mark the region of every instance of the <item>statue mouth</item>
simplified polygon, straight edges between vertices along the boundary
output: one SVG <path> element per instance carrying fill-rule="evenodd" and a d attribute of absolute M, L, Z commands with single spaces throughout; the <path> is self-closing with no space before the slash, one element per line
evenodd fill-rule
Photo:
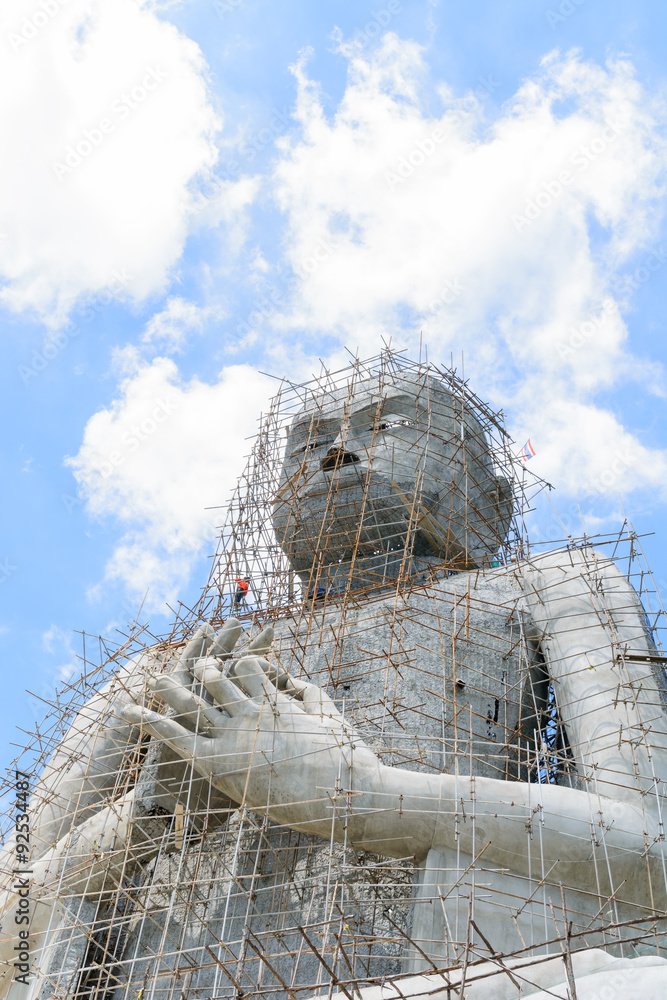
<path fill-rule="evenodd" d="M 310 481 L 309 488 L 301 494 L 302 500 L 312 500 L 326 496 L 335 498 L 338 494 L 350 490 L 365 489 L 372 482 L 385 479 L 372 472 L 356 455 L 352 460 L 334 463 L 333 456 L 331 465 L 325 466 L 324 460 L 321 467 Z"/>
<path fill-rule="evenodd" d="M 410 531 L 410 516 L 415 506 L 414 483 L 403 483 L 402 488 L 388 477 L 371 469 L 357 457 L 344 461 L 345 455 L 331 455 L 331 466 L 328 470 L 323 462 L 303 492 L 295 489 L 293 495 L 274 505 L 273 524 L 278 540 L 297 570 L 309 570 L 317 557 L 323 565 L 335 564 L 350 557 L 354 551 L 358 556 L 403 550 Z M 425 547 L 421 537 L 416 542 L 419 548 Z M 430 507 L 436 499 L 430 496 Z"/>

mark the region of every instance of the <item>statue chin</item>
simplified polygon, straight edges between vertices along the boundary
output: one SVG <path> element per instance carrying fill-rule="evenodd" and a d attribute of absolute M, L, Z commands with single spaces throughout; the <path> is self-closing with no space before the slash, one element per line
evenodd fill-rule
<path fill-rule="evenodd" d="M 297 573 L 307 582 L 315 572 L 330 579 L 348 574 L 351 563 L 361 571 L 366 564 L 372 578 L 393 579 L 401 573 L 419 572 L 426 566 L 444 561 L 452 562 L 454 568 L 473 568 L 491 561 L 507 535 L 511 508 L 499 485 L 492 491 L 477 490 L 478 502 L 473 513 L 470 507 L 470 486 L 466 492 L 455 480 L 440 491 L 421 489 L 416 498 L 414 481 L 397 481 L 355 465 L 341 469 L 326 483 L 320 483 L 304 492 L 290 495 L 274 505 L 273 524 L 277 539 Z M 406 549 L 410 566 L 404 565 Z"/>

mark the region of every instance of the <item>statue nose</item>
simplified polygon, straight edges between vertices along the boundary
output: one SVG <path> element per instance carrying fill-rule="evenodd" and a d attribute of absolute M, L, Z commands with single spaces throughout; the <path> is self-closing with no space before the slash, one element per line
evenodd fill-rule
<path fill-rule="evenodd" d="M 327 471 L 335 471 L 338 467 L 357 463 L 360 461 L 359 456 L 352 452 L 347 451 L 343 446 L 330 448 L 321 463 L 322 470 Z"/>

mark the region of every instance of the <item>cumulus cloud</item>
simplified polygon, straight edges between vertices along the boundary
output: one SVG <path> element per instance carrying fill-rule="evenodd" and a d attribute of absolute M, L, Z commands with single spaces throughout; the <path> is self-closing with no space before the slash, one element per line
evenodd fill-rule
<path fill-rule="evenodd" d="M 201 330 L 209 313 L 208 309 L 201 307 L 178 296 L 173 296 L 168 299 L 164 309 L 154 315 L 147 325 L 142 339 L 144 343 L 161 343 L 164 349 L 181 350 L 189 332 L 196 332 Z"/>
<path fill-rule="evenodd" d="M 660 274 L 667 256 L 657 237 L 665 150 L 661 138 L 666 109 L 645 94 L 625 60 L 599 66 L 553 53 L 491 121 L 485 117 L 498 85 L 488 76 L 469 94 L 455 95 L 445 84 L 431 81 L 419 46 L 388 34 L 374 52 L 340 44 L 349 62 L 349 81 L 337 111 L 329 116 L 303 62 L 296 66 L 298 134 L 280 137 L 272 175 L 244 179 L 229 195 L 225 181 L 198 195 L 201 217 L 210 204 L 229 227 L 265 184 L 284 213 L 282 256 L 276 261 L 260 232 L 246 279 L 252 291 L 252 312 L 238 327 L 238 350 L 262 346 L 264 365 L 295 380 L 307 379 L 314 368 L 308 332 L 322 338 L 321 353 L 335 369 L 350 360 L 340 345 L 375 354 L 382 336 L 415 349 L 422 333 L 434 361 L 465 351 L 465 372 L 478 392 L 509 411 L 511 429 L 520 444 L 530 435 L 538 453 L 530 467 L 567 493 L 594 496 L 596 516 L 604 514 L 602 500 L 633 488 L 665 490 L 667 456 L 644 445 L 600 397 L 634 380 L 655 393 L 664 393 L 664 373 L 635 357 L 624 315 L 638 286 Z M 90 418 L 79 453 L 69 461 L 91 515 L 115 520 L 124 532 L 106 569 L 107 579 L 122 582 L 138 598 L 149 588 L 151 608 L 173 598 L 188 577 L 195 557 L 212 544 L 214 518 L 203 509 L 225 501 L 238 475 L 271 384 L 247 365 L 226 366 L 215 382 L 186 381 L 173 361 L 161 356 L 148 363 L 138 349 L 120 353 L 121 378 L 115 402 Z M 144 344 L 175 352 L 206 322 L 206 310 L 174 295 L 146 327 Z M 296 277 L 280 284 L 287 264 Z"/>
<path fill-rule="evenodd" d="M 373 53 L 340 45 L 349 62 L 348 86 L 336 111 L 329 117 L 304 61 L 293 67 L 298 86 L 296 114 L 301 134 L 283 138 L 275 173 L 276 197 L 287 221 L 283 255 L 299 278 L 289 304 L 273 322 L 284 330 L 312 329 L 370 354 L 384 336 L 415 346 L 421 334 L 435 359 L 465 356 L 465 372 L 496 405 L 509 406 L 515 436 L 537 442 L 539 454 L 531 465 L 568 490 L 614 491 L 665 485 L 667 456 L 645 447 L 595 397 L 632 379 L 663 393 L 663 373 L 635 358 L 623 314 L 636 287 L 667 264 L 667 250 L 657 240 L 664 181 L 666 108 L 641 88 L 628 61 L 616 60 L 603 67 L 582 61 L 576 54 L 551 54 L 491 121 L 486 115 L 499 85 L 492 77 L 481 78 L 474 92 L 457 95 L 445 84 L 431 81 L 420 47 L 388 33 Z"/>
<path fill-rule="evenodd" d="M 214 546 L 215 526 L 220 519 L 215 510 L 205 510 L 225 503 L 243 467 L 249 436 L 257 431 L 257 417 L 274 389 L 269 379 L 245 364 L 223 368 L 214 384 L 205 383 L 196 378 L 185 382 L 173 360 L 159 356 L 147 364 L 134 350 L 124 353 L 125 370 L 115 401 L 89 419 L 78 455 L 66 459 L 80 485 L 78 496 L 69 499 L 72 504 L 84 502 L 92 516 L 113 519 L 124 531 L 106 568 L 106 579 L 121 582 L 132 596 L 140 599 L 149 591 L 145 608 L 162 610 L 165 599 L 173 602 L 188 580 L 194 559 Z"/>
<path fill-rule="evenodd" d="M 207 95 L 205 62 L 200 49 L 142 0 L 49 0 L 41 5 L 30 0 L 5 0 L 3 7 L 3 56 L 0 62 L 0 87 L 13 98 L 3 102 L 0 118 L 5 153 L 0 164 L 0 262 L 0 303 L 15 311 L 30 310 L 54 326 L 61 323 L 77 297 L 112 287 L 119 273 L 125 277 L 118 295 L 138 300 L 163 289 L 181 253 L 198 200 L 195 178 L 209 173 L 217 158 L 216 136 L 222 124 Z M 232 185 L 221 199 L 239 200 Z"/>

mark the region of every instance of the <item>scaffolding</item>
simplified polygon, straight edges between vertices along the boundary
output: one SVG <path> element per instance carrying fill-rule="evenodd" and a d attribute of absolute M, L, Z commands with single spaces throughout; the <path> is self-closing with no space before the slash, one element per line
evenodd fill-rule
<path fill-rule="evenodd" d="M 559 548 L 563 566 L 582 565 L 626 686 L 607 693 L 614 704 L 630 699 L 639 714 L 655 710 L 664 733 L 664 657 L 659 638 L 665 615 L 637 534 L 627 521 L 616 534 L 530 543 L 526 524 L 536 496 L 549 485 L 527 471 L 500 415 L 491 411 L 456 372 L 385 350 L 376 358 L 321 373 L 304 386 L 281 382 L 223 518 L 208 580 L 195 607 L 179 606 L 169 635 L 157 637 L 136 620 L 117 644 L 103 641 L 83 635 L 82 675 L 60 691 L 16 758 L 14 769 L 31 776 L 38 853 L 61 846 L 32 902 L 45 913 L 32 958 L 33 996 L 101 1000 L 346 997 L 351 1000 L 372 985 L 395 989 L 391 996 L 414 995 L 414 975 L 438 975 L 453 998 L 502 972 L 520 989 L 538 981 L 543 965 L 560 955 L 575 1000 L 572 958 L 592 947 L 622 957 L 664 953 L 664 869 L 646 866 L 646 905 L 614 881 L 605 832 L 590 822 L 591 864 L 601 866 L 596 892 L 557 882 L 545 866 L 528 877 L 505 873 L 487 859 L 483 829 L 469 860 L 457 838 L 450 850 L 421 857 L 364 850 L 332 830 L 330 839 L 300 832 L 226 796 L 165 742 L 124 721 L 118 705 L 134 701 L 174 716 L 150 680 L 177 673 L 197 659 L 192 646 L 204 623 L 217 633 L 232 615 L 244 628 L 236 647 L 219 658 L 228 666 L 270 626 L 275 633 L 268 657 L 274 679 L 290 692 L 290 678 L 319 685 L 384 765 L 459 780 L 490 778 L 531 787 L 537 814 L 544 785 L 590 789 L 585 750 L 574 742 L 557 680 L 533 632 L 517 568 L 547 550 Z M 637 594 L 643 641 L 634 646 L 613 637 L 626 610 L 608 603 L 599 575 L 603 565 L 618 566 Z M 112 851 L 82 852 L 76 830 L 103 808 L 120 820 L 131 795 L 133 816 Z M 650 727 L 626 735 L 643 795 L 657 776 L 645 774 L 642 738 L 652 761 Z M 344 826 L 353 811 L 348 793 L 332 787 L 329 809 Z M 5 860 L 2 875 L 11 902 L 14 872 Z M 3 826 L 3 841 L 12 845 L 13 811 Z M 14 935 L 6 904 L 1 937 Z M 474 812 L 456 819 L 475 828 Z M 211 700 L 193 675 L 192 689 Z M 64 792 L 58 783 L 68 773 L 74 776 Z M 247 596 L 237 586 L 248 578 Z"/>

